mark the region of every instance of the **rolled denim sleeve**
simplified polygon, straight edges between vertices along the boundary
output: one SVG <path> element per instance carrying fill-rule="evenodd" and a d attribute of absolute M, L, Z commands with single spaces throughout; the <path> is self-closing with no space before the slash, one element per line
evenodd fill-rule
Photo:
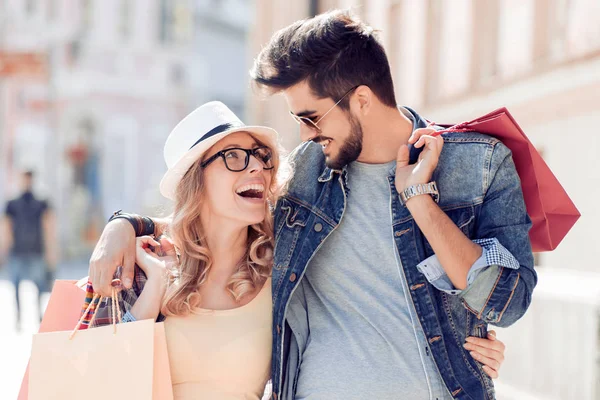
<path fill-rule="evenodd" d="M 500 272 L 499 267 L 504 267 L 512 269 L 517 269 L 521 266 L 511 253 L 500 244 L 497 239 L 476 239 L 472 241 L 481 246 L 483 251 L 481 256 L 471 267 L 467 276 L 467 287 L 463 290 L 456 289 L 447 275 L 440 263 L 436 255 L 431 256 L 417 265 L 417 269 L 424 274 L 427 280 L 435 287 L 439 290 L 452 295 L 459 295 L 473 308 L 482 308 L 476 306 L 480 304 L 482 307 L 485 301 L 489 296 Z"/>
<path fill-rule="evenodd" d="M 531 303 L 532 293 L 537 281 L 537 275 L 534 269 L 533 256 L 529 234 L 531 223 L 525 204 L 520 179 L 515 167 L 510 149 L 498 142 L 495 146 L 490 159 L 488 176 L 484 199 L 472 237 L 481 238 L 495 238 L 516 259 L 520 266 L 517 270 L 507 265 L 499 264 L 497 274 L 488 297 L 484 299 L 483 304 L 473 299 L 478 297 L 466 292 L 463 296 L 463 303 L 467 309 L 474 313 L 485 322 L 502 327 L 510 326 L 523 316 Z M 491 269 L 488 269 L 480 273 L 479 279 Z"/>

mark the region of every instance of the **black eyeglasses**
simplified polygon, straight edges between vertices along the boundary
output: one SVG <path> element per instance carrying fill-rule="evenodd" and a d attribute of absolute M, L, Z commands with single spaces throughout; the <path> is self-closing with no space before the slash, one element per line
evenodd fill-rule
<path fill-rule="evenodd" d="M 227 169 L 233 172 L 240 172 L 248 168 L 250 155 L 254 156 L 257 160 L 261 162 L 264 170 L 269 170 L 274 168 L 272 154 L 272 150 L 268 147 L 263 146 L 252 149 L 234 148 L 226 149 L 218 152 L 209 158 L 200 165 L 204 168 L 211 163 L 220 157 L 224 160 Z"/>
<path fill-rule="evenodd" d="M 307 117 L 299 116 L 295 115 L 291 110 L 290 113 L 291 115 L 297 123 L 301 124 L 301 123 L 316 131 L 319 135 L 322 131 L 320 127 L 317 124 L 321 122 L 325 117 L 328 114 L 349 94 L 356 89 L 362 85 L 357 85 L 346 92 L 330 109 L 317 120 L 315 121 Z"/>

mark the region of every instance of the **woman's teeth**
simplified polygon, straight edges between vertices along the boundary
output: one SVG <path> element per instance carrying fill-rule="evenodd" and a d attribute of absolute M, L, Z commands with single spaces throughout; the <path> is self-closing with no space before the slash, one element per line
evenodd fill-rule
<path fill-rule="evenodd" d="M 264 197 L 263 196 L 264 189 L 264 185 L 260 184 L 253 184 L 249 185 L 245 185 L 237 189 L 236 192 L 239 195 L 243 197 L 260 198 Z"/>

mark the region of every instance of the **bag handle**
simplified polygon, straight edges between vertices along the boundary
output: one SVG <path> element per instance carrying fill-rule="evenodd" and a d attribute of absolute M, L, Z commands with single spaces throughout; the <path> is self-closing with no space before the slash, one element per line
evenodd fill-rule
<path fill-rule="evenodd" d="M 447 127 L 441 130 L 432 133 L 432 136 L 438 136 L 444 133 L 455 132 L 470 132 L 474 130 L 467 126 L 472 122 L 468 121 L 467 122 L 463 122 L 453 126 Z M 414 144 L 408 144 L 409 152 L 409 164 L 411 165 L 416 163 L 421 152 L 423 151 L 424 147 L 418 148 L 414 147 Z M 432 127 L 438 125 L 432 121 L 428 121 L 427 128 Z"/>
<path fill-rule="evenodd" d="M 73 339 L 73 338 L 78 331 L 83 322 L 92 310 L 92 307 L 97 300 L 98 300 L 91 319 L 89 323 L 90 328 L 92 326 L 97 315 L 97 308 L 104 297 L 96 293 L 94 293 L 93 297 L 86 309 L 80 318 L 76 326 L 69 336 L 69 340 Z M 122 318 L 120 306 L 118 299 L 118 293 L 116 287 L 112 287 L 111 300 L 112 311 L 112 315 L 113 334 L 116 334 L 116 329 L 117 321 L 118 319 L 118 323 L 122 323 Z"/>

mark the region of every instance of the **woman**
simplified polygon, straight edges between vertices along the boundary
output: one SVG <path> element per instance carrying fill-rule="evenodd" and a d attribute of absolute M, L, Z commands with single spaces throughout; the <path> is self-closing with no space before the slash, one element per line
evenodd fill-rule
<path fill-rule="evenodd" d="M 136 262 L 140 269 L 136 271 L 136 282 L 131 290 L 121 292 L 126 313 L 123 322 L 150 318 L 162 320 L 164 316 L 173 385 L 174 397 L 180 399 L 257 399 L 261 397 L 270 374 L 272 311 L 270 273 L 274 243 L 272 221 L 269 209 L 276 199 L 280 183 L 277 179 L 279 164 L 276 133 L 271 128 L 246 126 L 221 103 L 212 102 L 200 107 L 180 122 L 170 135 L 165 145 L 165 157 L 169 169 L 161 183 L 161 193 L 175 202 L 173 220 L 168 233 L 172 240 L 163 239 L 159 242 L 148 236 L 137 238 Z M 109 322 L 107 302 L 101 306 L 95 321 L 101 325 Z M 166 255 L 158 256 L 151 247 L 161 246 Z"/>

